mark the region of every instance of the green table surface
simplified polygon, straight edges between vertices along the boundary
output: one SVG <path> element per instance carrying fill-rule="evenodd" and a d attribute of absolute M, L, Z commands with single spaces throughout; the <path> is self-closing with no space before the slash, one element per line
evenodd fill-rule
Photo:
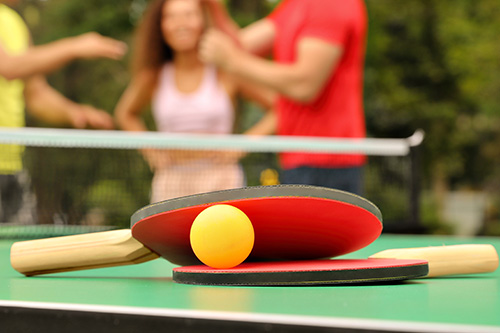
<path fill-rule="evenodd" d="M 401 284 L 309 287 L 213 287 L 176 284 L 171 279 L 173 265 L 162 259 L 138 265 L 100 269 L 26 278 L 10 267 L 9 252 L 12 241 L 0 240 L 0 301 L 15 301 L 61 303 L 195 311 L 215 311 L 223 313 L 236 313 L 295 316 L 312 316 L 316 318 L 335 318 L 423 323 L 428 324 L 463 325 L 482 326 L 486 329 L 500 330 L 500 269 L 493 273 L 412 280 Z M 486 243 L 493 244 L 500 253 L 500 238 L 459 238 L 439 236 L 416 236 L 382 235 L 377 241 L 365 248 L 342 258 L 363 258 L 382 250 L 392 248 L 448 245 L 473 243 L 478 244 Z"/>

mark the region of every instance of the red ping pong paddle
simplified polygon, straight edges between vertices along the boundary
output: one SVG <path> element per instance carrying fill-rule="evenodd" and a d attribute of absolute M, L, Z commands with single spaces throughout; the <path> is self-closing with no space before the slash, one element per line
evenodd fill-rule
<path fill-rule="evenodd" d="M 248 262 L 231 269 L 214 269 L 204 265 L 173 268 L 173 278 L 175 282 L 187 284 L 208 285 L 244 286 L 292 286 L 315 285 L 358 284 L 393 282 L 426 276 L 429 270 L 428 262 L 423 260 L 380 259 L 352 260 L 339 260 L 284 261 L 254 263 Z"/>
<path fill-rule="evenodd" d="M 421 277 L 430 277 L 450 275 L 494 272 L 499 264 L 499 258 L 495 248 L 488 244 L 462 245 L 386 250 L 373 255 L 368 259 L 354 259 L 346 260 L 342 259 L 276 262 L 254 263 L 248 262 L 231 269 L 214 269 L 203 265 L 174 268 L 173 273 L 173 278 L 177 283 L 208 285 L 261 286 L 328 285 L 378 283 L 401 281 Z"/>
<path fill-rule="evenodd" d="M 242 210 L 251 220 L 255 233 L 255 244 L 248 260 L 308 260 L 334 257 L 361 249 L 378 238 L 382 230 L 382 217 L 378 208 L 367 200 L 349 193 L 326 188 L 301 185 L 279 185 L 273 186 L 251 187 L 207 193 L 168 200 L 150 205 L 136 212 L 131 218 L 131 229 L 29 241 L 15 243 L 11 250 L 11 264 L 18 271 L 28 276 L 51 273 L 141 263 L 161 256 L 177 265 L 194 265 L 200 263 L 191 249 L 189 235 L 192 223 L 198 214 L 209 206 L 222 203 L 234 206 Z"/>

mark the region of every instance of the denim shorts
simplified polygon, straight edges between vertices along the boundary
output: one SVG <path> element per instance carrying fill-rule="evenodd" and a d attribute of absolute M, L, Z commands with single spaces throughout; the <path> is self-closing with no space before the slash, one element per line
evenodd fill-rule
<path fill-rule="evenodd" d="M 298 168 L 283 170 L 281 183 L 286 184 L 299 184 L 321 186 L 345 191 L 359 195 L 363 195 L 363 167 L 333 168 L 298 167 Z"/>
<path fill-rule="evenodd" d="M 37 220 L 36 217 L 36 198 L 31 189 L 31 183 L 27 172 L 22 171 L 16 174 L 0 175 L 0 223 L 25 224 L 35 224 Z"/>

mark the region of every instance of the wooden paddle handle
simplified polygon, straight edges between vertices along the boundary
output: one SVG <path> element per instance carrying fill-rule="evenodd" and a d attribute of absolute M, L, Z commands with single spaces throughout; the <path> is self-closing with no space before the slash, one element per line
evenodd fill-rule
<path fill-rule="evenodd" d="M 125 265 L 141 263 L 158 258 L 158 256 L 145 247 L 138 241 L 133 238 L 130 229 L 119 230 L 86 234 L 18 242 L 13 244 L 11 248 L 11 264 L 14 269 L 27 276 L 52 273 Z"/>
<path fill-rule="evenodd" d="M 432 247 L 397 249 L 386 250 L 370 256 L 370 258 L 416 259 L 428 260 L 429 264 L 429 273 L 426 277 L 433 277 L 446 275 L 469 274 L 492 272 L 496 270 L 499 264 L 499 257 L 494 247 L 488 244 L 476 245 L 468 244 L 470 245 L 459 245 Z"/>

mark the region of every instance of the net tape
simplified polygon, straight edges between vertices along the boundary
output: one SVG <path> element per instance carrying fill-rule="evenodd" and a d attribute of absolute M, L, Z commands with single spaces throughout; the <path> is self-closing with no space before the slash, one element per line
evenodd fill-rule
<path fill-rule="evenodd" d="M 254 136 L 234 134 L 230 135 L 196 134 L 176 134 L 156 132 L 139 132 L 88 130 L 44 128 L 8 128 L 0 127 L 0 144 L 17 144 L 26 146 L 53 147 L 65 147 L 123 149 L 138 149 L 147 148 L 170 149 L 196 149 L 239 150 L 251 152 L 312 152 L 352 154 L 364 154 L 374 156 L 404 156 L 408 155 L 412 146 L 418 146 L 423 138 L 423 133 L 418 131 L 410 137 L 401 139 L 389 139 L 367 138 L 361 139 L 277 136 Z"/>

